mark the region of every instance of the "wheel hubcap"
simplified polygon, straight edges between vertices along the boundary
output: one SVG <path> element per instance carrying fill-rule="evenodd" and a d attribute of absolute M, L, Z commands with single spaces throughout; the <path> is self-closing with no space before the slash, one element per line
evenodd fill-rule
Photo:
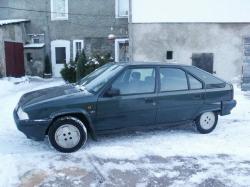
<path fill-rule="evenodd" d="M 72 148 L 76 146 L 79 143 L 80 139 L 80 131 L 75 126 L 68 124 L 66 124 L 61 126 L 56 130 L 55 135 L 55 140 L 58 145 L 63 148 Z"/>
<path fill-rule="evenodd" d="M 213 112 L 207 112 L 203 114 L 202 114 L 200 118 L 200 124 L 203 129 L 207 130 L 211 129 L 214 125 L 215 121 L 215 116 Z"/>

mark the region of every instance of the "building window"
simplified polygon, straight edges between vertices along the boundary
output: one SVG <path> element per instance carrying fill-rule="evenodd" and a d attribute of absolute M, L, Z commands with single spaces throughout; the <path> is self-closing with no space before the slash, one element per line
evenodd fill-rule
<path fill-rule="evenodd" d="M 167 51 L 166 58 L 168 60 L 172 60 L 173 58 L 173 51 Z"/>
<path fill-rule="evenodd" d="M 33 39 L 33 43 L 40 43 L 40 39 L 38 38 L 33 38 L 32 41 Z"/>
<path fill-rule="evenodd" d="M 127 39 L 116 39 L 115 42 L 115 61 L 118 62 L 129 62 L 129 40 Z"/>
<path fill-rule="evenodd" d="M 84 41 L 82 40 L 73 40 L 73 58 L 75 61 L 76 56 L 80 54 L 81 54 L 82 51 L 84 47 Z"/>
<path fill-rule="evenodd" d="M 27 62 L 32 62 L 33 61 L 32 54 L 30 53 L 26 53 L 26 56 Z"/>
<path fill-rule="evenodd" d="M 68 20 L 68 0 L 51 0 L 51 20 Z"/>
<path fill-rule="evenodd" d="M 129 10 L 129 0 L 116 0 L 116 17 L 119 18 L 128 18 Z"/>
<path fill-rule="evenodd" d="M 27 34 L 28 36 L 28 42 L 31 43 L 45 43 L 45 35 L 43 34 Z"/>

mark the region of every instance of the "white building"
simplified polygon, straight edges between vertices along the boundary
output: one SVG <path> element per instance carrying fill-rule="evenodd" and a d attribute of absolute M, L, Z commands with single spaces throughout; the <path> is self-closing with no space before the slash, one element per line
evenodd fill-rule
<path fill-rule="evenodd" d="M 227 80 L 232 80 L 234 77 L 242 75 L 242 66 L 250 61 L 250 1 L 248 0 L 156 0 L 131 0 L 130 36 L 130 43 L 132 58 L 135 61 L 155 61 L 176 62 L 184 64 L 193 64 L 219 76 Z M 250 71 L 244 72 L 245 76 L 249 76 Z"/>

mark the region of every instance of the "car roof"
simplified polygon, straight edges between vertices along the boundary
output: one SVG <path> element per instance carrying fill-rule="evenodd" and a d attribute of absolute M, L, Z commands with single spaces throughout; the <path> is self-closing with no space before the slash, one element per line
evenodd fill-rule
<path fill-rule="evenodd" d="M 137 61 L 133 61 L 131 62 L 118 62 L 118 64 L 125 66 L 131 66 L 135 65 L 136 67 L 136 65 L 147 66 L 151 66 L 151 65 L 153 66 L 158 65 L 163 66 L 167 66 L 172 67 L 170 66 L 177 67 L 186 67 L 191 65 L 180 64 L 176 63 L 160 62 L 143 62 Z"/>

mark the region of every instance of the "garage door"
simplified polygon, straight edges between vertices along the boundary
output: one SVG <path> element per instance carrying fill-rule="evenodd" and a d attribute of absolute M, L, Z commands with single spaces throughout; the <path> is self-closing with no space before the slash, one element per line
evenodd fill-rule
<path fill-rule="evenodd" d="M 10 42 L 5 42 L 5 53 L 6 71 L 6 76 L 16 77 L 20 77 L 25 75 L 24 64 L 24 50 L 23 45 L 22 43 Z"/>
<path fill-rule="evenodd" d="M 213 68 L 213 60 L 214 58 L 213 53 L 193 53 L 192 58 L 192 65 L 193 65 L 208 72 L 213 74 L 214 73 Z"/>

